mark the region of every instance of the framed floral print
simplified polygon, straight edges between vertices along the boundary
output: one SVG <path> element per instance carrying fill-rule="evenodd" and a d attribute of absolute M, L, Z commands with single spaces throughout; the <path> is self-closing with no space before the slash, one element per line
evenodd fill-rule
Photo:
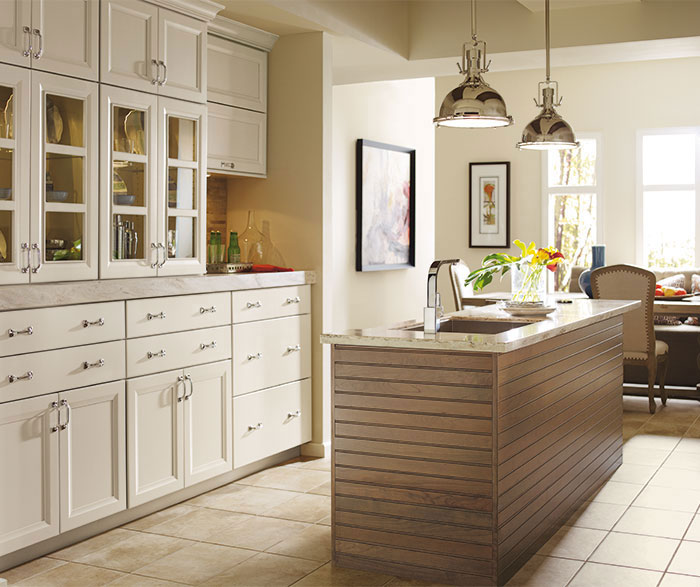
<path fill-rule="evenodd" d="M 469 168 L 469 246 L 473 248 L 506 248 L 510 246 L 510 162 L 489 162 L 487 163 L 470 163 Z"/>

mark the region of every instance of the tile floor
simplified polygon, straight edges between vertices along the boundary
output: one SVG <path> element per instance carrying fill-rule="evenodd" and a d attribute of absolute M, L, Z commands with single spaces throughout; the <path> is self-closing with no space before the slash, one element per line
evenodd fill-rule
<path fill-rule="evenodd" d="M 296 461 L 259 473 L 3 573 L 10 585 L 90 587 L 104 585 L 143 587 L 175 585 L 251 586 L 417 586 L 426 584 L 385 575 L 335 568 L 330 561 L 330 477 L 328 460 Z M 625 398 L 624 428 L 624 464 L 609 481 L 513 578 L 509 585 L 552 587 L 572 586 L 700 587 L 700 402 L 675 400 L 650 417 L 644 398 Z"/>

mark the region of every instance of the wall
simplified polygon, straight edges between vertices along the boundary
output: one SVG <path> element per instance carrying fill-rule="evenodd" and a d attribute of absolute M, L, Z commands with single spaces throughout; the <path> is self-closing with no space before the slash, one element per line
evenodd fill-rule
<path fill-rule="evenodd" d="M 333 87 L 332 168 L 332 240 L 331 252 L 333 263 L 331 322 L 333 330 L 375 326 L 420 317 L 425 303 L 427 270 L 434 257 L 434 141 L 435 133 L 432 124 L 434 97 L 434 83 L 432 78 L 344 85 Z M 416 267 L 404 270 L 369 272 L 356 272 L 355 267 L 355 147 L 358 138 L 416 148 Z"/>
<path fill-rule="evenodd" d="M 272 240 L 283 255 L 288 266 L 317 272 L 317 283 L 312 288 L 313 400 L 313 441 L 303 449 L 309 454 L 322 455 L 323 446 L 330 438 L 329 400 L 328 373 L 323 372 L 330 367 L 323 359 L 323 350 L 319 340 L 323 327 L 324 301 L 323 244 L 324 174 L 328 173 L 326 153 L 328 148 L 330 121 L 330 42 L 327 35 L 321 32 L 281 36 L 269 56 L 268 137 L 268 179 L 246 178 L 231 178 L 228 182 L 228 230 L 245 230 L 248 210 L 255 210 L 257 227 L 261 229 L 263 220 L 270 220 Z"/>
<path fill-rule="evenodd" d="M 700 125 L 700 78 L 696 74 L 700 69 L 700 58 L 682 59 L 553 69 L 552 78 L 558 81 L 564 101 L 559 111 L 577 132 L 598 132 L 602 134 L 603 192 L 603 235 L 598 240 L 607 244 L 607 263 L 636 263 L 636 222 L 641 210 L 636 210 L 636 130 L 647 128 Z M 515 119 L 514 126 L 497 129 L 465 130 L 442 128 L 436 130 L 436 252 L 437 258 L 462 257 L 472 269 L 479 265 L 485 253 L 485 249 L 468 249 L 468 166 L 470 162 L 511 161 L 511 239 L 542 241 L 541 210 L 541 153 L 517 150 L 515 146 L 525 125 L 538 113 L 532 101 L 544 71 L 534 70 L 487 74 L 486 80 L 504 96 L 510 113 Z M 436 78 L 436 112 L 445 95 L 462 80 L 459 76 Z M 496 281 L 490 289 L 509 289 L 509 281 L 500 286 Z"/>

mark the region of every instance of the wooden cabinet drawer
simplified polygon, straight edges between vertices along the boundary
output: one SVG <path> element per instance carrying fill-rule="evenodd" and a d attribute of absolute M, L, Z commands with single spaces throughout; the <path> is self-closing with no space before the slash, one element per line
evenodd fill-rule
<path fill-rule="evenodd" d="M 311 371 L 310 316 L 306 315 L 233 325 L 233 384 L 234 396 L 273 386 L 310 377 Z"/>
<path fill-rule="evenodd" d="M 10 311 L 0 313 L 0 356 L 6 356 L 102 342 L 124 338 L 124 302 L 108 302 L 102 303 L 24 310 Z"/>
<path fill-rule="evenodd" d="M 126 336 L 130 338 L 205 328 L 227 325 L 231 323 L 230 293 L 204 294 L 130 300 L 126 302 Z"/>
<path fill-rule="evenodd" d="M 311 440 L 311 384 L 310 379 L 295 382 L 234 398 L 233 418 L 234 448 L 234 469 L 304 443 Z"/>
<path fill-rule="evenodd" d="M 129 378 L 227 359 L 231 357 L 231 326 L 220 327 L 126 340 L 126 371 Z"/>
<path fill-rule="evenodd" d="M 0 402 L 11 401 L 58 391 L 92 385 L 125 378 L 124 341 L 110 342 L 14 356 L 0 359 Z"/>
<path fill-rule="evenodd" d="M 232 297 L 232 309 L 233 323 L 240 323 L 288 316 L 310 314 L 310 286 L 305 285 L 233 292 Z"/>

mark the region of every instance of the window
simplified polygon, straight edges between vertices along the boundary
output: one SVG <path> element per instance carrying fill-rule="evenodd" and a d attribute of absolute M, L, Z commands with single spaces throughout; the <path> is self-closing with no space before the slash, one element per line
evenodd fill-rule
<path fill-rule="evenodd" d="M 553 278 L 554 291 L 568 291 L 573 266 L 589 267 L 591 263 L 591 246 L 596 243 L 601 232 L 600 219 L 601 197 L 600 138 L 588 135 L 582 138 L 579 134 L 580 148 L 572 150 L 547 151 L 543 159 L 545 184 L 543 207 L 547 217 L 543 224 L 547 231 L 544 239 L 547 245 L 557 247 L 564 255 L 567 262 L 559 267 Z"/>
<path fill-rule="evenodd" d="M 698 165 L 700 128 L 684 129 L 666 129 L 643 131 L 639 133 L 639 150 L 641 158 L 639 171 L 641 208 L 638 229 L 641 240 L 637 247 L 640 264 L 656 268 L 694 266 L 699 257 L 696 230 L 699 209 L 696 205 Z"/>

